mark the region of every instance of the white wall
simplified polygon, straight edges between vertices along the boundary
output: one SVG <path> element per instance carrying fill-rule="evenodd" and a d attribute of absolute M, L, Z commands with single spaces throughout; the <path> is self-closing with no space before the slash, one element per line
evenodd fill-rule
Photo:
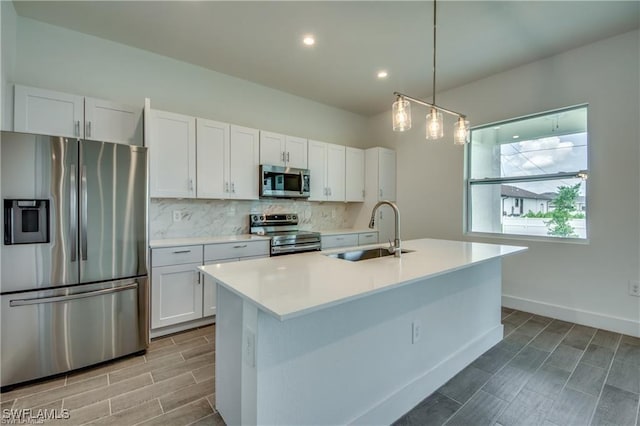
<path fill-rule="evenodd" d="M 16 55 L 16 25 L 17 17 L 12 1 L 0 1 L 0 21 L 1 25 L 0 36 L 0 44 L 1 48 L 0 59 L 0 128 L 4 130 L 12 130 L 13 126 L 13 96 L 12 81 L 14 77 L 14 71 Z"/>
<path fill-rule="evenodd" d="M 429 237 L 486 241 L 529 246 L 529 252 L 504 259 L 503 292 L 506 304 L 544 314 L 640 335 L 640 299 L 627 294 L 628 280 L 640 280 L 640 107 L 640 75 L 639 70 L 640 32 L 635 31 L 604 40 L 542 60 L 439 94 L 438 104 L 468 114 L 473 126 L 582 103 L 589 103 L 589 159 L 588 202 L 589 244 L 576 244 L 505 239 L 468 238 L 463 235 L 464 150 L 452 144 L 450 131 L 441 142 L 426 142 L 423 135 L 422 112 L 416 107 L 413 112 L 415 126 L 409 133 L 393 133 L 390 128 L 390 111 L 370 119 L 370 134 L 373 143 L 396 148 L 398 156 L 398 201 L 403 217 L 403 238 Z"/>
<path fill-rule="evenodd" d="M 367 121 L 364 117 L 263 86 L 149 52 L 18 16 L 17 35 L 17 57 L 14 82 L 32 86 L 107 99 L 142 106 L 145 97 L 151 98 L 151 107 L 262 129 L 306 137 L 349 146 L 365 147 Z"/>

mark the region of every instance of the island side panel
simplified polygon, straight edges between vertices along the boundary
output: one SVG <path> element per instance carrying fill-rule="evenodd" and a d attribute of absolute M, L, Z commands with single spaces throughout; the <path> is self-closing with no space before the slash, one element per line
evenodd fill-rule
<path fill-rule="evenodd" d="M 466 366 L 502 338 L 502 326 L 500 322 L 501 282 L 501 260 L 497 259 L 487 262 L 288 320 L 280 321 L 264 311 L 258 311 L 256 417 L 257 424 L 390 424 Z M 412 330 L 414 323 L 421 328 L 418 342 L 412 343 Z"/>
<path fill-rule="evenodd" d="M 241 424 L 242 382 L 242 356 L 243 300 L 239 297 L 220 285 L 217 285 L 217 295 L 215 364 L 215 406 L 227 424 L 232 425 Z"/>

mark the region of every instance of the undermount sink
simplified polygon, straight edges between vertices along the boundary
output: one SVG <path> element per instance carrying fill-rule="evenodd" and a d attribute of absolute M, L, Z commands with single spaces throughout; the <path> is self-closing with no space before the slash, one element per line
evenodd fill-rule
<path fill-rule="evenodd" d="M 359 261 L 378 258 L 389 256 L 393 256 L 393 253 L 389 253 L 388 248 L 373 248 L 375 249 L 360 250 L 356 250 L 338 253 L 326 254 L 326 256 L 350 261 Z M 402 249 L 400 253 L 408 253 L 414 250 L 408 250 Z"/>

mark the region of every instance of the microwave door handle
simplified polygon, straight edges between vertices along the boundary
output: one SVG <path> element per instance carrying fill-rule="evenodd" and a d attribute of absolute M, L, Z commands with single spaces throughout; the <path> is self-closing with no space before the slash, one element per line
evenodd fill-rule
<path fill-rule="evenodd" d="M 70 190 L 69 194 L 70 204 L 69 206 L 70 210 L 69 218 L 70 236 L 71 243 L 70 252 L 70 261 L 75 263 L 77 254 L 77 224 L 78 202 L 77 197 L 78 197 L 76 181 L 76 165 L 72 164 L 70 168 Z"/>
<path fill-rule="evenodd" d="M 304 192 L 304 175 L 303 171 L 301 171 L 299 172 L 300 176 L 300 194 L 303 194 Z"/>

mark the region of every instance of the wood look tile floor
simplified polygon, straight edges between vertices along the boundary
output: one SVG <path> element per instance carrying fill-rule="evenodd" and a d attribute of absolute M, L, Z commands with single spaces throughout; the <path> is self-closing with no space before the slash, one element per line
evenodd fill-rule
<path fill-rule="evenodd" d="M 439 389 L 395 422 L 395 425 L 525 426 L 530 425 L 559 426 L 615 425 L 620 426 L 639 426 L 640 382 L 640 339 L 504 308 L 501 317 L 505 328 L 505 339 L 485 353 Z M 17 388 L 0 395 L 0 409 L 69 409 L 70 419 L 44 422 L 46 424 L 75 425 L 225 425 L 214 407 L 214 379 L 215 325 L 153 340 L 145 356 L 130 357 L 57 378 Z"/>
<path fill-rule="evenodd" d="M 504 308 L 501 315 L 506 337 L 440 388 L 395 422 L 394 426 L 406 425 L 525 426 L 532 425 L 555 426 L 584 426 L 593 425 L 640 426 L 640 339 Z"/>
<path fill-rule="evenodd" d="M 214 359 L 215 327 L 213 325 L 153 340 L 146 354 L 114 361 L 49 380 L 15 388 L 0 395 L 0 406 L 3 414 L 5 409 L 17 410 L 32 409 L 33 413 L 42 408 L 69 411 L 69 418 L 47 421 L 43 424 L 58 424 L 67 426 L 88 424 L 93 425 L 225 425 L 214 407 Z"/>

